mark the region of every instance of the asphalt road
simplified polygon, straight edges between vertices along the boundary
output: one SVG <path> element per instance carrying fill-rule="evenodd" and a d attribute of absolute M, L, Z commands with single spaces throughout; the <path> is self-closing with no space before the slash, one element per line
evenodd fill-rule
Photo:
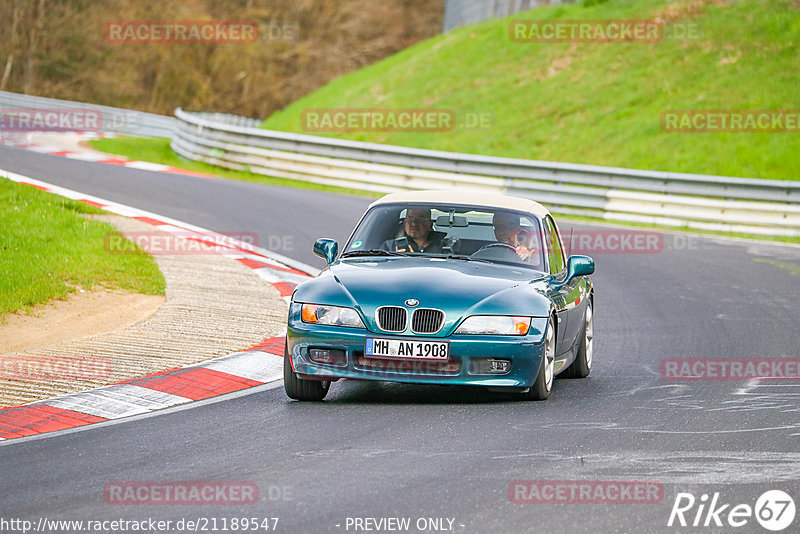
<path fill-rule="evenodd" d="M 409 532 L 766 532 L 752 516 L 743 527 L 692 527 L 666 526 L 678 492 L 714 496 L 729 506 L 719 517 L 723 522 L 734 504 L 755 504 L 758 496 L 773 488 L 788 492 L 800 507 L 800 389 L 795 382 L 711 381 L 677 383 L 660 377 L 661 359 L 676 357 L 798 357 L 800 248 L 664 234 L 662 251 L 595 255 L 595 363 L 589 379 L 557 380 L 548 402 L 521 403 L 508 396 L 471 389 L 354 382 L 334 384 L 325 403 L 291 403 L 280 388 L 266 388 L 173 412 L 0 446 L 0 518 L 101 520 L 158 518 L 175 522 L 181 519 L 218 519 L 238 517 L 279 517 L 276 533 L 383 532 L 355 518 L 410 517 Z M 322 235 L 344 240 L 369 199 L 235 182 L 152 173 L 0 148 L 0 168 L 221 231 L 251 231 L 290 238 L 294 248 L 277 252 L 320 267 L 322 262 L 309 253 L 312 241 Z M 224 506 L 127 506 L 106 504 L 103 487 L 120 481 L 243 481 L 257 484 L 261 496 L 257 504 Z M 509 500 L 509 485 L 515 481 L 633 480 L 658 482 L 663 488 L 663 499 L 654 504 L 516 504 Z M 442 526 L 419 522 L 421 518 L 446 518 Z M 697 504 L 684 515 L 690 524 L 698 511 Z M 799 516 L 785 532 L 798 532 Z M 562 222 L 563 234 L 572 226 Z"/>

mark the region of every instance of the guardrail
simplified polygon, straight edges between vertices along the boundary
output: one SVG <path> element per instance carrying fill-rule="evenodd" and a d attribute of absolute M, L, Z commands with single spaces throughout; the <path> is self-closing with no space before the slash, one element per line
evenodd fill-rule
<path fill-rule="evenodd" d="M 442 31 L 446 33 L 456 28 L 477 23 L 493 18 L 506 17 L 513 14 L 532 9 L 541 5 L 549 5 L 574 2 L 576 0 L 446 0 L 445 4 Z"/>
<path fill-rule="evenodd" d="M 225 114 L 191 113 L 178 108 L 175 113 L 177 122 L 171 145 L 174 151 L 184 157 L 224 167 L 266 175 L 377 192 L 389 192 L 410 189 L 435 189 L 462 188 L 503 193 L 534 199 L 548 206 L 553 212 L 635 222 L 765 235 L 800 236 L 800 181 L 766 180 L 651 171 L 462 154 L 353 141 L 260 129 L 256 120 Z"/>
<path fill-rule="evenodd" d="M 0 114 L 4 108 L 19 109 L 78 109 L 99 112 L 102 118 L 101 127 L 104 132 L 108 132 L 147 137 L 171 137 L 177 120 L 173 117 L 118 108 L 36 96 L 0 91 Z"/>

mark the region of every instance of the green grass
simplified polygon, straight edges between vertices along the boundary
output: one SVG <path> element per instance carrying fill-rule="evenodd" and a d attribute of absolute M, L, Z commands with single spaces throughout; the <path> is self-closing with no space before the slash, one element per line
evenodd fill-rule
<path fill-rule="evenodd" d="M 110 234 L 120 234 L 112 225 L 86 219 L 80 215 L 104 213 L 96 208 L 5 179 L 0 179 L 0 318 L 12 312 L 30 312 L 35 306 L 57 299 L 63 299 L 78 288 L 93 289 L 98 287 L 164 296 L 165 280 L 152 257 L 145 254 L 108 254 L 105 248 L 105 239 Z"/>
<path fill-rule="evenodd" d="M 305 132 L 301 119 L 304 110 L 322 108 L 440 108 L 456 110 L 458 116 L 470 112 L 490 115 L 489 128 L 460 128 L 447 132 L 360 132 L 319 134 L 342 138 L 469 153 L 688 173 L 800 180 L 800 133 L 664 133 L 659 121 L 663 111 L 686 109 L 747 109 L 800 110 L 800 9 L 790 0 L 743 0 L 735 2 L 706 3 L 698 0 L 642 0 L 634 2 L 613 0 L 541 7 L 526 13 L 467 27 L 430 39 L 378 63 L 339 78 L 268 118 L 262 127 L 282 131 Z M 518 43 L 508 37 L 510 19 L 641 19 L 677 12 L 666 30 L 673 31 L 677 24 L 702 30 L 702 38 L 691 40 L 665 40 L 655 43 Z"/>
<path fill-rule="evenodd" d="M 309 189 L 364 196 L 380 196 L 375 194 L 353 189 L 318 184 L 289 179 L 277 178 L 249 172 L 233 170 L 208 164 L 203 162 L 192 161 L 181 157 L 170 148 L 170 140 L 166 138 L 150 138 L 120 137 L 91 140 L 90 144 L 93 148 L 106 153 L 123 156 L 129 159 L 163 164 L 195 172 L 203 173 L 225 178 L 294 188 Z"/>
<path fill-rule="evenodd" d="M 614 0 L 540 7 L 529 12 L 456 30 L 419 44 L 378 63 L 339 78 L 268 118 L 262 126 L 270 129 L 457 152 L 701 174 L 800 180 L 800 133 L 668 133 L 661 131 L 660 118 L 663 111 L 683 109 L 800 109 L 800 9 L 790 0 L 714 2 L 699 0 L 640 0 L 635 2 Z M 669 15 L 668 32 L 681 25 L 702 32 L 700 39 L 663 41 L 656 43 L 515 43 L 508 37 L 509 21 L 520 19 L 647 19 Z M 304 110 L 322 108 L 428 108 L 456 110 L 460 126 L 449 132 L 371 132 L 325 133 L 305 131 L 301 119 Z M 99 150 L 225 177 L 282 185 L 377 196 L 373 194 L 265 177 L 183 160 L 171 151 L 166 140 L 106 139 L 91 142 Z M 798 239 L 695 230 L 644 224 L 635 226 L 798 243 Z M 460 122 L 467 113 L 482 114 L 491 119 L 487 128 L 465 128 Z M 570 216 L 564 218 L 612 223 L 605 220 Z"/>

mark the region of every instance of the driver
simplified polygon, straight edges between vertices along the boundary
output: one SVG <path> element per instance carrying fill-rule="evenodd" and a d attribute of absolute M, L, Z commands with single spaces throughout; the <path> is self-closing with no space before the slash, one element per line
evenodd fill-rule
<path fill-rule="evenodd" d="M 492 220 L 495 236 L 498 242 L 508 245 L 513 248 L 518 256 L 523 260 L 528 260 L 535 253 L 535 249 L 529 249 L 519 243 L 518 237 L 522 230 L 519 215 L 508 213 L 495 213 Z"/>
<path fill-rule="evenodd" d="M 442 240 L 446 233 L 434 231 L 430 208 L 407 208 L 403 225 L 403 235 L 397 238 L 388 240 L 381 245 L 382 250 L 401 252 L 428 253 L 443 253 Z"/>

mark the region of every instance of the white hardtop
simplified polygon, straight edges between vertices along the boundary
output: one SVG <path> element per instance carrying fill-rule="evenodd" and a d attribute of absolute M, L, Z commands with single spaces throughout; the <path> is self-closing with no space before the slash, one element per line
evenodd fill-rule
<path fill-rule="evenodd" d="M 529 199 L 493 193 L 488 193 L 473 191 L 445 190 L 427 190 L 425 191 L 405 191 L 388 194 L 372 203 L 369 207 L 385 204 L 430 204 L 439 205 L 443 204 L 472 206 L 484 208 L 505 209 L 516 211 L 532 213 L 541 219 L 548 215 L 549 211 L 539 203 Z"/>

